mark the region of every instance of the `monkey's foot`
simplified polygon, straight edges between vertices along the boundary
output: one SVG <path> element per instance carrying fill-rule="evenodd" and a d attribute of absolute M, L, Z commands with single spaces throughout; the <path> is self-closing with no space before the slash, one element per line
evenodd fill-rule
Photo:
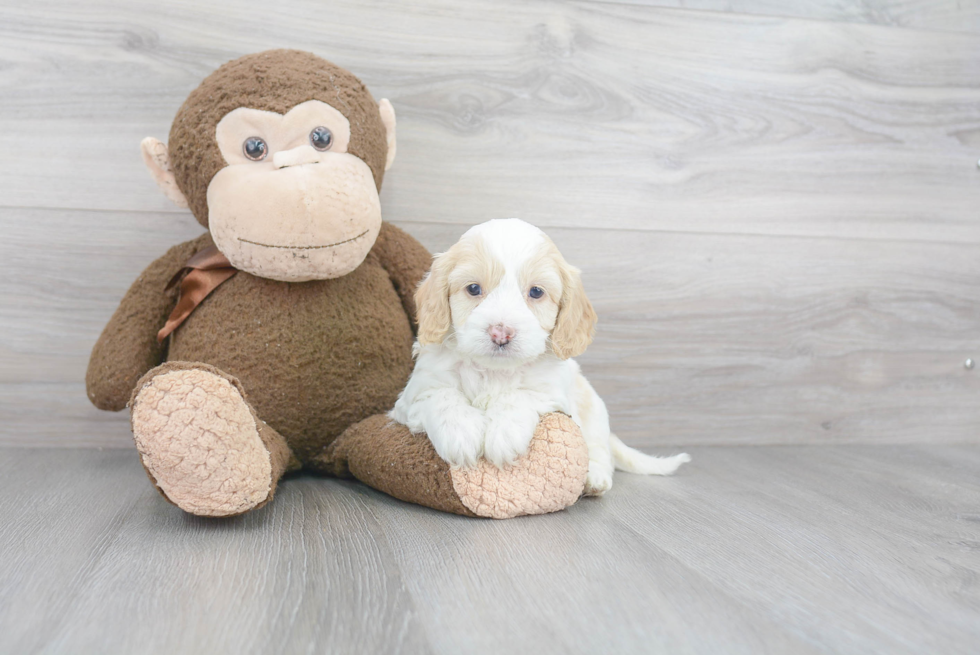
<path fill-rule="evenodd" d="M 512 463 L 500 468 L 482 459 L 472 468 L 450 467 L 454 488 L 463 504 L 479 516 L 499 519 L 548 513 L 560 510 L 573 504 L 582 495 L 588 469 L 588 449 L 577 426 L 567 415 L 553 412 L 541 418 L 526 453 Z"/>
<path fill-rule="evenodd" d="M 145 469 L 166 498 L 185 511 L 200 516 L 232 516 L 254 509 L 271 498 L 278 476 L 273 474 L 273 462 L 268 449 L 260 436 L 260 429 L 271 430 L 256 418 L 236 384 L 211 367 L 182 367 L 166 364 L 142 379 L 131 402 L 132 429 Z"/>
<path fill-rule="evenodd" d="M 466 516 L 502 519 L 557 511 L 574 504 L 584 491 L 589 461 L 588 448 L 577 425 L 566 415 L 554 413 L 541 418 L 527 453 L 502 469 L 482 460 L 473 468 L 452 467 L 440 458 L 426 434 L 411 434 L 408 428 L 381 414 L 370 417 L 350 427 L 317 457 L 306 463 L 307 468 L 342 477 L 354 477 L 377 489 L 402 500 Z"/>

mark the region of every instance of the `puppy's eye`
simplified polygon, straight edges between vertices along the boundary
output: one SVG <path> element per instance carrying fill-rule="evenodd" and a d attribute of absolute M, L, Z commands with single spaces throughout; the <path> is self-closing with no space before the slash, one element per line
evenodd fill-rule
<path fill-rule="evenodd" d="M 259 137 L 250 137 L 243 142 L 243 152 L 248 159 L 255 161 L 259 161 L 265 158 L 268 152 L 268 147 L 265 141 Z"/>
<path fill-rule="evenodd" d="M 320 126 L 313 129 L 310 134 L 310 143 L 317 151 L 325 151 L 329 149 L 332 143 L 332 133 L 327 127 Z"/>
<path fill-rule="evenodd" d="M 467 293 L 472 296 L 477 296 L 481 295 L 482 291 L 480 284 L 471 284 L 466 287 Z"/>
<path fill-rule="evenodd" d="M 544 290 L 536 286 L 532 286 L 529 291 L 528 295 L 533 299 L 537 299 L 541 298 L 544 294 Z"/>

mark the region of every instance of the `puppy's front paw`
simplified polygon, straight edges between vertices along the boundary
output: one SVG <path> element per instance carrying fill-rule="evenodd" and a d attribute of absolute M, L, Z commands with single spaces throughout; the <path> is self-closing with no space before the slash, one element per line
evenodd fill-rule
<path fill-rule="evenodd" d="M 589 496 L 601 496 L 611 488 L 613 484 L 613 477 L 614 467 L 607 464 L 602 464 L 593 460 L 589 462 L 589 468 L 586 479 L 584 495 Z"/>
<path fill-rule="evenodd" d="M 470 467 L 475 466 L 483 453 L 484 445 L 485 418 L 481 412 L 471 407 L 465 407 L 450 416 L 444 416 L 438 424 L 430 427 L 427 432 L 429 438 L 439 456 L 452 466 Z"/>
<path fill-rule="evenodd" d="M 499 468 L 513 462 L 526 453 L 534 434 L 539 418 L 535 413 L 533 416 L 517 417 L 510 415 L 499 415 L 492 418 L 488 421 L 484 445 L 484 457 Z"/>

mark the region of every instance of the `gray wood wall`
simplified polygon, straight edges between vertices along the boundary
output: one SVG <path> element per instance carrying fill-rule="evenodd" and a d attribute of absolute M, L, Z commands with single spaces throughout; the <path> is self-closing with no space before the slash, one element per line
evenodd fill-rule
<path fill-rule="evenodd" d="M 242 54 L 280 46 L 311 50 L 356 72 L 378 97 L 390 97 L 399 116 L 399 155 L 381 194 L 385 216 L 437 251 L 448 247 L 467 226 L 493 217 L 520 216 L 545 228 L 583 274 L 601 319 L 597 340 L 580 362 L 611 410 L 614 429 L 634 445 L 976 441 L 980 430 L 980 366 L 969 372 L 963 360 L 980 355 L 980 3 L 951 0 L 834 1 L 704 0 L 611 2 L 299 1 L 258 2 L 3 1 L 0 10 L 0 445 L 129 445 L 127 416 L 101 413 L 88 405 L 82 383 L 89 350 L 124 291 L 145 265 L 171 245 L 201 232 L 189 214 L 168 204 L 143 169 L 137 144 L 147 134 L 165 139 L 182 98 L 217 65 Z"/>

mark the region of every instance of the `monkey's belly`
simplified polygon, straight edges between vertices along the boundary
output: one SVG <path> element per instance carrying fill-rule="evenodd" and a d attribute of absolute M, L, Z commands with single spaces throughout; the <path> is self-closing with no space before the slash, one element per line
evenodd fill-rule
<path fill-rule="evenodd" d="M 240 272 L 217 288 L 173 334 L 168 360 L 207 362 L 239 378 L 259 416 L 282 435 L 302 462 L 318 454 L 348 426 L 367 417 L 391 409 L 412 370 L 411 348 L 413 337 L 409 320 L 386 272 L 371 255 L 356 271 L 334 280 L 293 283 L 276 282 Z"/>

